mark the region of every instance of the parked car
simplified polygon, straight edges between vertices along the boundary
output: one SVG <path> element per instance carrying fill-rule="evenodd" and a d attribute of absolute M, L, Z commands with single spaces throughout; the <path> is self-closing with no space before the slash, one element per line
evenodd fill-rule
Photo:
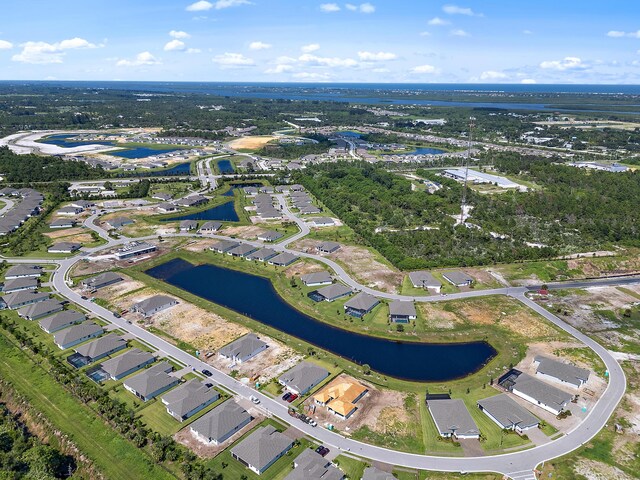
<path fill-rule="evenodd" d="M 260 399 L 259 399 L 255 396 L 252 395 L 250 398 L 250 399 L 254 404 L 258 404 L 260 403 Z"/>
<path fill-rule="evenodd" d="M 323 457 L 324 457 L 330 452 L 329 448 L 322 446 L 321 446 L 319 451 L 317 452 Z"/>
<path fill-rule="evenodd" d="M 288 403 L 291 403 L 298 398 L 298 395 L 296 394 L 292 394 L 287 400 Z"/>
<path fill-rule="evenodd" d="M 122 316 L 120 314 L 116 312 L 112 312 L 114 316 L 114 317 L 119 318 Z"/>
<path fill-rule="evenodd" d="M 213 384 L 211 383 L 205 383 L 204 385 L 206 386 L 204 387 L 211 388 L 213 387 Z"/>
<path fill-rule="evenodd" d="M 203 369 L 202 372 L 205 376 L 210 377 L 213 375 L 212 372 L 206 369 Z"/>
<path fill-rule="evenodd" d="M 282 396 L 282 400 L 288 401 L 288 399 L 293 395 L 289 392 L 287 392 Z"/>

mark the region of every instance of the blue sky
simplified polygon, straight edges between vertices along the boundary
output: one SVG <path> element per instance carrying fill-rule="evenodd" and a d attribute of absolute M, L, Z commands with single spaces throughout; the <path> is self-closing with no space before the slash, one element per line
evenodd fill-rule
<path fill-rule="evenodd" d="M 93 0 L 0 0 L 0 79 L 219 81 L 316 82 L 519 83 L 587 83 L 640 84 L 640 2 L 632 0 L 570 0 L 441 2 L 429 0 L 375 0 L 349 3 L 306 0 L 126 0 L 97 1 Z"/>

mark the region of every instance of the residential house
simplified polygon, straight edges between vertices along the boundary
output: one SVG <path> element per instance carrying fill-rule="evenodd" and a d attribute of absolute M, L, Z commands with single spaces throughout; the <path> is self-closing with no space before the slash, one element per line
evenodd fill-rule
<path fill-rule="evenodd" d="M 313 396 L 315 403 L 322 406 L 326 406 L 329 411 L 335 415 L 343 419 L 349 418 L 357 409 L 356 403 L 368 393 L 368 388 L 352 379 L 344 377 L 339 377 Z"/>
<path fill-rule="evenodd" d="M 340 283 L 336 283 L 319 289 L 312 293 L 317 295 L 318 301 L 326 301 L 331 302 L 337 300 L 337 299 L 352 294 L 352 289 Z"/>
<path fill-rule="evenodd" d="M 218 253 L 225 253 L 234 248 L 240 245 L 240 243 L 235 241 L 227 240 L 221 240 L 214 243 L 209 249 Z"/>
<path fill-rule="evenodd" d="M 313 363 L 304 361 L 282 374 L 277 381 L 289 391 L 299 395 L 303 395 L 307 393 L 313 388 L 319 384 L 329 376 L 329 372 L 325 369 Z"/>
<path fill-rule="evenodd" d="M 63 306 L 61 302 L 52 299 L 48 299 L 41 302 L 34 303 L 21 308 L 17 310 L 18 315 L 29 320 L 37 320 L 41 318 L 63 310 Z"/>
<path fill-rule="evenodd" d="M 3 294 L 15 293 L 16 292 L 28 290 L 34 290 L 38 288 L 39 282 L 38 277 L 23 277 L 5 281 L 5 282 L 2 286 L 2 290 Z"/>
<path fill-rule="evenodd" d="M 165 202 L 157 204 L 156 208 L 159 212 L 164 213 L 174 212 L 178 210 L 177 206 L 171 203 Z"/>
<path fill-rule="evenodd" d="M 171 200 L 173 197 L 169 193 L 159 192 L 160 193 L 155 193 L 152 195 L 152 199 L 155 199 L 167 202 Z"/>
<path fill-rule="evenodd" d="M 105 272 L 96 276 L 85 279 L 80 282 L 83 288 L 92 290 L 94 289 L 98 289 L 120 282 L 124 279 L 118 274 L 114 272 Z"/>
<path fill-rule="evenodd" d="M 180 199 L 175 202 L 176 205 L 184 207 L 194 207 L 202 205 L 208 203 L 209 199 L 203 196 L 199 195 L 194 195 L 186 197 Z"/>
<path fill-rule="evenodd" d="M 220 395 L 214 388 L 206 387 L 200 380 L 193 378 L 162 396 L 162 402 L 166 407 L 168 414 L 172 416 L 177 420 L 181 422 L 196 414 L 219 399 Z"/>
<path fill-rule="evenodd" d="M 412 301 L 404 301 L 394 300 L 389 305 L 389 318 L 392 323 L 401 323 L 405 324 L 417 318 L 416 308 Z"/>
<path fill-rule="evenodd" d="M 442 273 L 443 278 L 453 285 L 458 287 L 462 287 L 471 285 L 474 281 L 472 277 L 461 271 L 457 270 L 455 271 L 448 271 Z"/>
<path fill-rule="evenodd" d="M 375 297 L 365 292 L 361 292 L 349 300 L 344 305 L 344 309 L 347 314 L 358 318 L 362 317 L 368 313 L 379 304 L 379 300 Z"/>
<path fill-rule="evenodd" d="M 222 223 L 217 221 L 209 221 L 207 222 L 206 222 L 200 227 L 199 232 L 202 233 L 214 233 L 218 231 L 219 231 L 222 226 Z"/>
<path fill-rule="evenodd" d="M 442 283 L 433 276 L 430 272 L 426 271 L 415 271 L 408 274 L 410 281 L 414 288 L 421 288 L 425 289 L 432 290 L 436 293 L 440 293 L 442 287 Z"/>
<path fill-rule="evenodd" d="M 247 467 L 255 473 L 259 475 L 263 473 L 280 458 L 286 454 L 293 446 L 293 439 L 279 432 L 271 425 L 267 425 L 256 430 L 240 442 L 232 447 L 230 451 L 232 457 Z"/>
<path fill-rule="evenodd" d="M 238 257 L 245 257 L 250 254 L 258 250 L 255 246 L 244 243 L 242 243 L 237 246 L 227 251 L 226 253 L 231 256 Z"/>
<path fill-rule="evenodd" d="M 535 375 L 549 381 L 558 383 L 576 388 L 582 387 L 588 380 L 591 372 L 587 370 L 568 363 L 564 363 L 555 359 L 539 355 L 534 358 L 534 364 L 537 368 Z"/>
<path fill-rule="evenodd" d="M 182 232 L 187 232 L 192 230 L 196 230 L 198 225 L 198 222 L 194 220 L 184 220 L 180 222 L 179 226 L 179 230 Z"/>
<path fill-rule="evenodd" d="M 178 304 L 178 301 L 174 298 L 163 295 L 156 295 L 135 304 L 131 307 L 131 311 L 137 312 L 145 317 L 149 317 L 158 312 Z"/>
<path fill-rule="evenodd" d="M 75 216 L 83 212 L 84 209 L 79 207 L 69 206 L 65 206 L 67 207 L 63 207 L 56 212 L 57 215 L 66 216 Z"/>
<path fill-rule="evenodd" d="M 299 213 L 303 215 L 310 214 L 316 214 L 321 213 L 321 209 L 319 208 L 314 205 L 307 205 L 305 206 L 304 206 L 299 209 Z"/>
<path fill-rule="evenodd" d="M 539 419 L 512 399 L 506 393 L 497 395 L 477 401 L 478 408 L 483 412 L 503 430 L 514 430 L 518 433 L 521 434 L 530 429 L 538 427 Z"/>
<path fill-rule="evenodd" d="M 46 292 L 37 292 L 30 290 L 6 294 L 8 295 L 1 296 L 1 303 L 7 308 L 14 310 L 25 306 L 44 301 L 49 299 L 49 294 Z"/>
<path fill-rule="evenodd" d="M 341 480 L 346 478 L 344 473 L 331 462 L 312 449 L 307 448 L 299 455 L 294 459 L 293 464 L 294 468 L 283 480 Z"/>
<path fill-rule="evenodd" d="M 150 400 L 170 389 L 179 383 L 179 378 L 174 376 L 169 375 L 173 368 L 168 362 L 162 361 L 148 368 L 142 372 L 132 377 L 127 379 L 123 382 L 123 386 L 129 391 L 145 402 Z"/>
<path fill-rule="evenodd" d="M 525 373 L 520 373 L 509 388 L 513 394 L 518 396 L 556 415 L 560 413 L 574 397 L 574 396 Z"/>
<path fill-rule="evenodd" d="M 306 286 L 316 286 L 327 285 L 332 284 L 333 280 L 332 276 L 326 271 L 322 271 L 320 272 L 314 272 L 307 274 L 301 275 L 300 279 L 304 284 Z"/>
<path fill-rule="evenodd" d="M 96 206 L 94 202 L 86 200 L 75 200 L 70 204 L 73 208 L 74 207 L 80 208 L 84 210 L 92 208 Z"/>
<path fill-rule="evenodd" d="M 41 266 L 37 265 L 29 265 L 25 264 L 23 265 L 17 265 L 10 267 L 7 271 L 5 275 L 5 280 L 28 277 L 38 277 L 43 274 L 43 270 Z"/>
<path fill-rule="evenodd" d="M 82 244 L 73 242 L 58 242 L 48 247 L 48 253 L 72 253 L 78 250 L 82 247 Z"/>
<path fill-rule="evenodd" d="M 250 333 L 224 346 L 218 351 L 218 355 L 229 360 L 234 364 L 238 363 L 242 363 L 250 359 L 268 348 L 268 344 L 263 341 L 254 333 Z"/>
<path fill-rule="evenodd" d="M 112 333 L 101 337 L 91 342 L 81 345 L 74 349 L 76 353 L 84 357 L 87 363 L 91 363 L 126 348 L 127 346 L 127 341 L 116 334 Z"/>
<path fill-rule="evenodd" d="M 108 374 L 112 380 L 119 380 L 141 369 L 155 361 L 155 357 L 149 352 L 143 351 L 137 348 L 133 348 L 120 355 L 103 362 L 101 365 L 102 370 Z"/>
<path fill-rule="evenodd" d="M 287 266 L 293 263 L 299 259 L 299 257 L 295 255 L 288 252 L 283 252 L 273 257 L 268 260 L 268 264 L 278 266 Z"/>
<path fill-rule="evenodd" d="M 144 242 L 137 242 L 131 242 L 127 244 L 118 250 L 115 255 L 118 260 L 126 259 L 146 254 L 151 253 L 157 250 L 157 246 Z"/>
<path fill-rule="evenodd" d="M 125 226 L 133 224 L 134 222 L 133 220 L 126 217 L 116 217 L 106 221 L 107 225 L 109 225 L 110 228 L 115 229 L 120 229 L 124 227 Z"/>
<path fill-rule="evenodd" d="M 314 218 L 310 218 L 309 221 L 311 223 L 316 227 L 334 226 L 335 224 L 334 220 L 332 218 L 328 217 L 316 217 Z"/>
<path fill-rule="evenodd" d="M 61 330 L 54 334 L 54 343 L 62 350 L 72 347 L 92 338 L 94 338 L 102 334 L 104 331 L 102 327 L 90 321 L 86 321 L 77 325 Z"/>
<path fill-rule="evenodd" d="M 56 219 L 49 224 L 49 227 L 53 229 L 62 228 L 70 228 L 75 227 L 75 226 L 77 222 L 75 219 Z"/>
<path fill-rule="evenodd" d="M 81 323 L 86 320 L 86 316 L 78 311 L 72 310 L 64 310 L 52 315 L 44 318 L 39 321 L 39 325 L 45 332 L 50 334 L 72 325 Z"/>
<path fill-rule="evenodd" d="M 332 253 L 338 250 L 341 246 L 339 243 L 331 241 L 325 241 L 319 244 L 318 244 L 316 248 L 318 252 L 328 254 Z"/>
<path fill-rule="evenodd" d="M 250 423 L 254 419 L 245 409 L 232 400 L 228 400 L 211 410 L 195 421 L 190 426 L 190 431 L 201 442 L 217 446 L 221 444 Z"/>
<path fill-rule="evenodd" d="M 262 248 L 244 257 L 248 260 L 255 260 L 265 262 L 279 254 L 271 248 Z"/>
<path fill-rule="evenodd" d="M 480 435 L 480 431 L 468 411 L 462 399 L 436 399 L 427 401 L 427 406 L 436 426 L 439 435 L 446 438 L 451 437 L 458 439 L 479 439 Z"/>
<path fill-rule="evenodd" d="M 283 234 L 279 232 L 273 230 L 269 230 L 260 234 L 256 237 L 260 240 L 266 242 L 273 242 L 283 237 Z"/>

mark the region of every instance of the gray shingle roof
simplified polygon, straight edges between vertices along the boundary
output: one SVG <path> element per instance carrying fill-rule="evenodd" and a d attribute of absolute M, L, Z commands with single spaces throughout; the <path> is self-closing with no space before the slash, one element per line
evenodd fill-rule
<path fill-rule="evenodd" d="M 302 275 L 300 277 L 302 281 L 305 285 L 314 284 L 331 283 L 333 280 L 332 276 L 326 271 L 319 272 L 313 272 L 308 274 Z"/>
<path fill-rule="evenodd" d="M 209 439 L 217 441 L 227 437 L 231 433 L 236 431 L 240 425 L 253 419 L 250 414 L 233 400 L 228 400 L 213 409 L 192 423 L 190 428 L 202 436 Z"/>
<path fill-rule="evenodd" d="M 443 277 L 451 283 L 455 285 L 461 285 L 467 283 L 473 282 L 473 278 L 467 274 L 458 270 L 454 270 L 456 271 L 451 271 L 443 272 Z"/>
<path fill-rule="evenodd" d="M 56 300 L 50 299 L 44 301 L 33 304 L 28 305 L 19 309 L 17 313 L 21 316 L 33 319 L 37 319 L 50 313 L 62 310 L 62 303 Z"/>
<path fill-rule="evenodd" d="M 537 368 L 537 372 L 543 374 L 556 378 L 562 381 L 573 385 L 577 387 L 588 380 L 590 374 L 589 370 L 577 367 L 577 366 L 559 361 L 554 359 L 542 356 L 536 356 L 535 361 L 540 363 Z"/>
<path fill-rule="evenodd" d="M 124 381 L 123 384 L 137 392 L 144 397 L 146 397 L 153 393 L 178 381 L 177 377 L 173 377 L 166 373 L 172 371 L 172 366 L 167 362 L 163 361 L 158 363 L 142 372 Z"/>
<path fill-rule="evenodd" d="M 288 265 L 296 261 L 299 257 L 295 255 L 288 252 L 283 252 L 268 260 L 268 263 L 275 265 L 284 266 Z"/>
<path fill-rule="evenodd" d="M 12 309 L 26 302 L 32 302 L 32 303 L 45 301 L 49 298 L 49 294 L 47 292 L 21 291 L 20 292 L 10 293 L 2 297 L 3 301 L 7 304 L 8 308 Z"/>
<path fill-rule="evenodd" d="M 211 245 L 210 249 L 213 250 L 218 251 L 225 252 L 239 245 L 239 242 L 228 240 L 220 240 Z"/>
<path fill-rule="evenodd" d="M 317 293 L 330 300 L 336 298 L 350 294 L 353 291 L 348 287 L 340 283 L 336 283 L 319 289 L 318 288 Z"/>
<path fill-rule="evenodd" d="M 274 249 L 268 248 L 262 248 L 246 256 L 246 258 L 250 260 L 257 260 L 264 261 L 269 259 L 277 255 L 277 253 Z"/>
<path fill-rule="evenodd" d="M 75 323 L 80 323 L 86 319 L 85 315 L 77 311 L 72 310 L 62 311 L 51 316 L 43 318 L 38 324 L 46 331 L 51 332 Z"/>
<path fill-rule="evenodd" d="M 521 373 L 515 380 L 514 385 L 511 389 L 519 391 L 526 395 L 535 399 L 543 404 L 560 411 L 566 404 L 572 400 L 573 395 L 559 389 L 525 373 Z"/>
<path fill-rule="evenodd" d="M 512 399 L 505 393 L 480 400 L 476 403 L 499 422 L 504 428 L 508 428 L 512 426 L 518 426 L 522 428 L 533 426 L 538 424 L 539 420 L 531 413 Z"/>
<path fill-rule="evenodd" d="M 293 443 L 292 439 L 279 432 L 271 425 L 268 425 L 254 431 L 242 441 L 231 448 L 231 453 L 260 471 L 264 470 L 272 461 L 283 453 L 290 449 Z"/>
<path fill-rule="evenodd" d="M 241 243 L 241 244 L 227 251 L 227 253 L 236 256 L 241 256 L 243 257 L 259 249 L 258 248 L 246 243 Z"/>
<path fill-rule="evenodd" d="M 57 242 L 48 247 L 49 252 L 59 251 L 64 252 L 72 252 L 81 248 L 82 244 L 74 242 Z"/>
<path fill-rule="evenodd" d="M 4 282 L 3 288 L 3 292 L 9 292 L 12 290 L 30 288 L 36 288 L 38 285 L 38 279 L 35 277 L 22 277 L 8 280 Z"/>
<path fill-rule="evenodd" d="M 204 404 L 216 401 L 221 396 L 218 392 L 212 388 L 206 387 L 202 382 L 197 379 L 192 379 L 162 396 L 162 400 L 169 410 L 179 417 L 184 417 L 198 407 Z"/>
<path fill-rule="evenodd" d="M 430 272 L 426 271 L 416 271 L 409 273 L 409 277 L 412 283 L 412 285 L 427 288 L 437 288 L 442 286 L 442 283 L 433 276 Z"/>
<path fill-rule="evenodd" d="M 254 333 L 250 333 L 232 342 L 221 348 L 218 352 L 219 354 L 229 358 L 235 357 L 243 360 L 257 350 L 266 346 L 267 344 L 263 341 Z"/>
<path fill-rule="evenodd" d="M 31 275 L 42 275 L 43 272 L 41 267 L 37 265 L 16 265 L 9 268 L 5 274 L 5 278 L 26 276 Z"/>
<path fill-rule="evenodd" d="M 159 308 L 177 303 L 177 301 L 171 297 L 163 295 L 156 295 L 141 301 L 135 304 L 132 308 L 133 308 L 143 314 L 146 314 L 147 312 L 151 312 Z"/>
<path fill-rule="evenodd" d="M 54 340 L 57 345 L 65 345 L 73 342 L 90 335 L 103 332 L 103 328 L 100 326 L 90 321 L 88 321 L 57 332 L 54 336 Z"/>
<path fill-rule="evenodd" d="M 123 354 L 108 360 L 102 363 L 101 368 L 111 376 L 113 377 L 117 377 L 130 370 L 145 364 L 155 357 L 149 352 L 144 351 L 134 348 Z"/>
<path fill-rule="evenodd" d="M 340 480 L 344 478 L 344 473 L 323 457 L 312 449 L 305 449 L 294 461 L 296 467 L 290 474 L 286 476 L 284 480 Z"/>
<path fill-rule="evenodd" d="M 428 407 L 438 430 L 441 435 L 454 434 L 459 436 L 468 435 L 479 435 L 479 430 L 468 411 L 462 399 L 444 399 L 442 400 L 428 400 Z"/>
<path fill-rule="evenodd" d="M 274 230 L 270 230 L 265 232 L 258 235 L 258 239 L 265 241 L 274 241 L 279 239 L 283 237 L 283 234 Z"/>
<path fill-rule="evenodd" d="M 320 251 L 327 252 L 332 252 L 340 248 L 341 245 L 339 243 L 331 241 L 325 241 L 317 245 L 317 249 Z"/>
<path fill-rule="evenodd" d="M 416 316 L 416 309 L 414 303 L 410 301 L 401 301 L 397 300 L 390 302 L 389 307 L 390 315 L 395 316 Z"/>
<path fill-rule="evenodd" d="M 325 369 L 315 364 L 308 362 L 302 362 L 297 365 L 280 376 L 279 381 L 292 388 L 300 392 L 304 393 L 330 375 L 329 372 Z"/>
<path fill-rule="evenodd" d="M 215 231 L 219 230 L 222 226 L 222 223 L 217 221 L 207 221 L 200 227 L 200 231 Z"/>
<path fill-rule="evenodd" d="M 111 227 L 116 228 L 120 228 L 123 226 L 135 223 L 130 219 L 126 217 L 116 217 L 109 220 L 107 220 L 107 222 Z"/>
<path fill-rule="evenodd" d="M 127 343 L 122 337 L 112 333 L 104 336 L 75 348 L 75 351 L 81 355 L 91 358 L 100 357 L 114 350 L 126 347 Z"/>
<path fill-rule="evenodd" d="M 378 468 L 371 466 L 365 469 L 361 480 L 396 480 L 394 476 L 391 474 L 378 469 Z"/>
<path fill-rule="evenodd" d="M 349 308 L 364 311 L 369 311 L 379 303 L 379 300 L 375 297 L 365 292 L 361 292 L 349 300 L 344 304 L 345 308 Z"/>
<path fill-rule="evenodd" d="M 81 283 L 87 287 L 98 288 L 105 285 L 119 282 L 124 279 L 118 274 L 114 272 L 105 272 L 96 276 L 85 279 Z"/>

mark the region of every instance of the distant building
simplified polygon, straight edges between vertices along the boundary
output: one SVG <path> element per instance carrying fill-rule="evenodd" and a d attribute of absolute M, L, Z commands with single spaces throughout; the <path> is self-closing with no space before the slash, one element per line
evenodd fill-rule
<path fill-rule="evenodd" d="M 93 277 L 88 278 L 82 281 L 81 282 L 82 287 L 88 289 L 99 289 L 123 281 L 123 278 L 118 274 L 114 272 L 105 272 Z"/>
<path fill-rule="evenodd" d="M 305 286 L 316 286 L 327 285 L 332 284 L 333 280 L 332 276 L 326 271 L 322 271 L 320 272 L 314 272 L 306 274 L 300 276 L 301 281 L 303 282 Z"/>
<path fill-rule="evenodd" d="M 341 246 L 339 243 L 331 241 L 325 241 L 319 244 L 318 244 L 316 248 L 318 252 L 327 254 L 332 253 L 338 250 Z"/>
<path fill-rule="evenodd" d="M 157 250 L 157 246 L 144 242 L 139 242 L 135 241 L 127 244 L 118 250 L 115 254 L 117 259 L 120 260 L 126 259 L 146 254 L 151 253 Z"/>
<path fill-rule="evenodd" d="M 443 278 L 453 285 L 459 287 L 470 286 L 473 282 L 473 278 L 467 274 L 461 271 L 448 271 L 442 273 Z"/>
<path fill-rule="evenodd" d="M 47 251 L 50 253 L 72 253 L 78 250 L 83 246 L 79 243 L 69 242 L 58 242 L 50 246 Z"/>
<path fill-rule="evenodd" d="M 283 252 L 273 257 L 268 260 L 268 264 L 278 266 L 287 266 L 293 263 L 299 259 L 299 257 L 291 253 L 287 252 Z"/>

